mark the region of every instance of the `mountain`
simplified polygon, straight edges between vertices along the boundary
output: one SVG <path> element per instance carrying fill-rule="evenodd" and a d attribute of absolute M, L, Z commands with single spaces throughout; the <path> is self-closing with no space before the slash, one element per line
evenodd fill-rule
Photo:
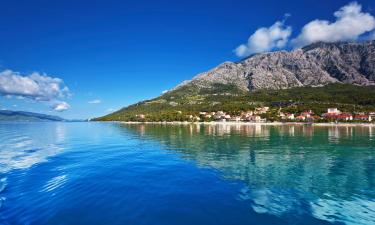
<path fill-rule="evenodd" d="M 199 74 L 189 81 L 185 81 L 166 93 L 156 98 L 135 104 L 95 120 L 140 120 L 139 115 L 146 114 L 146 120 L 186 120 L 186 116 L 191 114 L 195 115 L 200 111 L 213 111 L 222 110 L 236 112 L 253 108 L 259 105 L 287 105 L 286 111 L 301 110 L 305 108 L 312 108 L 319 112 L 325 110 L 327 106 L 335 106 L 350 110 L 375 110 L 375 91 L 373 87 L 375 83 L 375 41 L 362 42 L 317 43 L 291 51 L 284 51 L 256 54 L 237 62 L 226 62 L 206 72 Z"/>
<path fill-rule="evenodd" d="M 285 51 L 257 54 L 251 56 L 237 63 L 231 62 L 226 62 L 211 70 L 200 74 L 195 77 L 190 81 L 186 81 L 176 87 L 172 91 L 180 89 L 187 86 L 195 86 L 199 89 L 213 89 L 217 84 L 226 85 L 231 85 L 242 91 L 251 91 L 259 89 L 284 89 L 293 87 L 310 86 L 320 86 L 332 83 L 340 83 L 362 85 L 375 85 L 375 41 L 369 41 L 358 43 L 325 43 L 321 42 L 310 45 L 303 48 L 291 51 Z"/>
<path fill-rule="evenodd" d="M 47 121 L 68 121 L 60 117 L 43 114 L 28 112 L 20 111 L 0 110 L 0 121 L 28 121 L 32 122 Z"/>

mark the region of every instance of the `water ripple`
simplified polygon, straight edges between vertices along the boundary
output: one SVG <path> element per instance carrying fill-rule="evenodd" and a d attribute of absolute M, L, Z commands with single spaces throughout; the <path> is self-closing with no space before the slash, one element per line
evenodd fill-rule
<path fill-rule="evenodd" d="M 66 182 L 67 176 L 65 175 L 62 175 L 55 177 L 48 181 L 46 185 L 42 187 L 44 188 L 41 190 L 47 192 L 52 191 L 61 186 Z"/>
<path fill-rule="evenodd" d="M 0 181 L 0 195 L 2 191 L 3 192 L 5 190 L 7 183 L 7 179 L 5 178 L 1 178 Z"/>
<path fill-rule="evenodd" d="M 211 126 L 191 125 L 177 126 L 155 125 L 126 125 L 107 123 L 40 123 L 0 124 L 0 206 L 0 224 L 161 224 L 165 225 L 196 224 L 325 224 L 329 223 L 370 224 L 374 221 L 375 177 L 375 146 L 373 140 L 374 128 L 359 128 L 288 126 L 277 127 L 260 125 L 252 126 Z"/>

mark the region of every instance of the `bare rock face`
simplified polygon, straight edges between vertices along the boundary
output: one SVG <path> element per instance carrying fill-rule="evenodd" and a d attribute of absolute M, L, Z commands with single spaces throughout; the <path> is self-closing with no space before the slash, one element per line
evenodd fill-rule
<path fill-rule="evenodd" d="M 239 89 L 245 91 L 250 91 L 260 89 L 283 89 L 301 86 L 322 86 L 327 84 L 336 82 L 360 85 L 375 85 L 375 41 L 369 41 L 360 43 L 317 43 L 295 50 L 289 52 L 285 51 L 257 54 L 247 58 L 237 63 L 230 62 L 226 62 L 207 72 L 199 74 L 190 81 L 186 81 L 176 87 L 174 90 L 178 90 L 180 87 L 193 84 L 201 88 L 210 88 L 215 84 L 234 85 Z"/>

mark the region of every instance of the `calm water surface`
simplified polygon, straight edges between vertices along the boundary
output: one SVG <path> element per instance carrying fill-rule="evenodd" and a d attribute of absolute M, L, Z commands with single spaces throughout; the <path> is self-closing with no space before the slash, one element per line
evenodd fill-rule
<path fill-rule="evenodd" d="M 124 125 L 112 123 L 0 123 L 0 224 L 89 224 L 127 224 L 174 225 L 187 224 L 191 225 L 230 224 L 375 224 L 375 127 L 335 127 L 240 125 L 235 126 L 225 125 Z"/>

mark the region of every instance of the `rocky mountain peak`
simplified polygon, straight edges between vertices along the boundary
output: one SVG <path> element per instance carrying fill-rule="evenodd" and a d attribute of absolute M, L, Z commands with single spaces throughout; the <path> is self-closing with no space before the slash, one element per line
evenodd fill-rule
<path fill-rule="evenodd" d="M 214 68 L 206 72 L 199 74 L 189 81 L 184 82 L 172 90 L 176 90 L 187 85 L 193 85 L 199 88 L 203 88 L 208 89 L 217 84 L 226 85 L 232 85 L 243 91 L 250 91 L 260 89 L 283 89 L 301 86 L 320 86 L 332 83 L 344 83 L 360 85 L 375 85 L 375 41 L 368 41 L 366 42 L 350 42 L 328 43 L 320 42 L 309 45 L 300 49 L 289 51 L 282 51 L 258 54 L 253 55 L 237 63 L 229 62 L 225 62 Z"/>

